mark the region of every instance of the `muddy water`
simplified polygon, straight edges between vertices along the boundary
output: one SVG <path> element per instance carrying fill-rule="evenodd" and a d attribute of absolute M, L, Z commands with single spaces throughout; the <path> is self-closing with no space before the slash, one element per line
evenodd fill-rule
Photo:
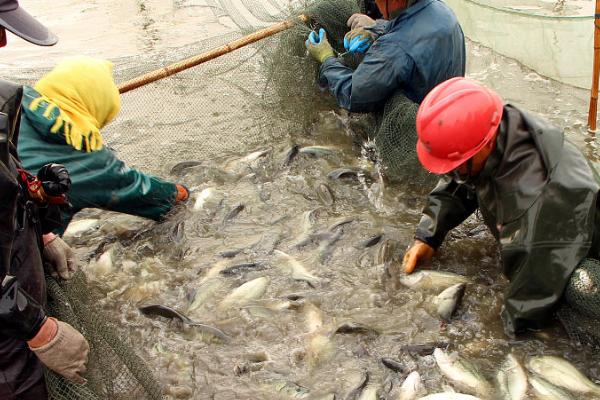
<path fill-rule="evenodd" d="M 425 268 L 456 272 L 470 278 L 463 304 L 451 324 L 443 325 L 436 316 L 431 299 L 442 289 L 416 290 L 393 286 L 378 255 L 385 242 L 394 244 L 390 264 L 401 257 L 411 240 L 428 187 L 412 184 L 409 176 L 403 184 L 382 183 L 375 167 L 349 134 L 346 116 L 323 107 L 307 131 L 293 130 L 261 140 L 236 141 L 227 156 L 198 158 L 192 150 L 199 135 L 185 135 L 198 124 L 198 111 L 187 107 L 183 96 L 197 100 L 212 126 L 204 132 L 203 141 L 222 139 L 224 132 L 243 137 L 257 124 L 257 108 L 247 108 L 230 80 L 217 80 L 221 85 L 182 79 L 176 89 L 153 87 L 166 100 L 139 108 L 126 105 L 116 124 L 123 132 L 110 138 L 117 149 L 132 148 L 124 159 L 194 189 L 192 199 L 161 224 L 94 210 L 83 212 L 80 217 L 99 218 L 101 228 L 80 238 L 70 238 L 101 301 L 100 305 L 124 328 L 172 397 L 206 399 L 282 399 L 335 394 L 344 397 L 359 384 L 365 371 L 381 394 L 391 399 L 403 377 L 381 366 L 381 357 L 397 358 L 408 370 L 419 370 L 429 392 L 441 391 L 447 386 L 431 356 L 415 357 L 402 350 L 403 345 L 442 341 L 474 363 L 488 379 L 492 380 L 503 357 L 512 350 L 521 360 L 533 355 L 552 354 L 568 358 L 595 380 L 600 377 L 597 363 L 590 355 L 572 346 L 558 327 L 515 340 L 505 337 L 499 318 L 502 291 L 507 283 L 501 275 L 496 246 L 476 215 L 452 233 L 433 262 Z M 175 2 L 179 11 L 158 1 L 114 2 L 73 3 L 62 12 L 46 9 L 50 27 L 60 34 L 62 43 L 37 61 L 43 66 L 65 53 L 83 50 L 116 58 L 152 49 L 182 46 L 191 36 L 231 31 L 232 22 L 207 11 L 210 2 Z M 475 44 L 469 44 L 469 75 L 498 90 L 505 99 L 542 114 L 566 129 L 568 137 L 596 161 L 596 139 L 585 132 L 586 93 L 548 80 Z M 217 327 L 232 338 L 227 344 L 180 322 L 140 315 L 139 305 L 161 304 L 175 308 L 196 321 Z M 267 277 L 268 287 L 252 301 L 228 308 L 219 304 L 235 288 L 250 280 Z M 313 157 L 301 153 L 285 166 L 286 153 L 294 144 L 331 146 L 330 154 Z M 279 251 L 285 252 L 302 264 L 311 276 L 299 281 L 291 274 Z M 364 170 L 355 178 L 331 180 L 326 174 L 340 166 Z M 16 46 L 9 61 L 18 67 L 31 60 L 32 49 Z M 369 328 L 365 333 L 333 334 L 343 323 L 361 324 Z M 169 169 L 181 159 L 199 160 L 202 164 L 172 175 Z M 326 231 L 340 221 L 348 222 L 299 246 L 309 233 Z M 257 264 L 226 276 L 218 270 L 253 263 Z M 113 260 L 112 267 L 97 263 L 98 256 L 109 251 Z M 79 28 L 82 15 L 95 21 L 85 33 Z M 193 209 L 201 193 L 213 193 L 200 209 Z M 264 155 L 247 161 L 242 158 L 256 150 L 266 150 Z M 380 234 L 383 240 L 368 248 L 364 241 Z M 164 129 L 177 127 L 175 136 L 164 136 Z M 130 14 L 134 27 L 122 18 Z M 137 133 L 132 141 L 126 132 Z M 225 259 L 223 252 L 236 255 Z"/>
<path fill-rule="evenodd" d="M 126 329 L 173 398 L 257 399 L 315 398 L 332 393 L 345 397 L 360 383 L 366 370 L 381 395 L 392 399 L 404 376 L 383 367 L 381 357 L 397 358 L 408 370 L 419 370 L 429 393 L 448 388 L 431 356 L 414 356 L 401 349 L 404 345 L 443 341 L 473 363 L 492 382 L 503 358 L 512 351 L 522 360 L 534 355 L 547 354 L 564 356 L 593 378 L 600 378 L 597 362 L 588 353 L 573 347 L 560 327 L 550 328 L 516 340 L 505 337 L 499 317 L 505 279 L 501 275 L 496 246 L 476 215 L 452 233 L 428 269 L 457 272 L 470 278 L 462 307 L 449 325 L 442 324 L 436 315 L 433 299 L 443 288 L 419 291 L 392 285 L 378 255 L 384 242 L 393 243 L 392 266 L 410 243 L 428 187 L 406 183 L 391 185 L 381 181 L 373 164 L 348 132 L 346 116 L 323 109 L 308 132 L 286 135 L 221 158 L 208 159 L 173 176 L 164 168 L 161 173 L 194 189 L 191 201 L 160 224 L 90 210 L 81 216 L 101 218 L 101 230 L 86 236 L 85 243 L 75 240 L 79 256 L 93 259 L 85 268 L 102 300 L 101 304 Z M 543 78 L 476 45 L 470 44 L 470 75 L 498 89 L 505 98 L 543 114 L 567 129 L 568 136 L 591 156 L 595 155 L 595 140 L 584 133 L 585 94 Z M 196 321 L 217 327 L 233 338 L 227 344 L 196 329 L 164 318 L 151 319 L 138 313 L 138 306 L 157 303 L 176 308 Z M 263 276 L 269 280 L 265 292 L 242 305 L 225 308 L 219 304 L 236 287 Z M 287 165 L 283 165 L 293 144 L 304 146 L 320 145 L 331 147 L 326 155 L 312 156 L 300 153 Z M 306 281 L 294 279 L 279 252 L 283 251 L 300 262 L 311 275 Z M 329 179 L 327 174 L 340 166 L 363 170 L 357 178 Z M 107 272 L 92 261 L 97 254 L 111 250 L 115 265 Z M 369 328 L 365 333 L 333 333 L 344 323 L 360 324 Z M 310 233 L 324 231 L 340 221 L 348 222 L 311 242 L 304 240 Z M 254 262 L 256 266 L 225 275 L 217 271 Z M 381 234 L 383 240 L 370 247 L 364 247 L 365 240 Z M 98 244 L 113 236 L 122 238 L 97 250 Z M 211 193 L 201 207 L 197 200 L 201 193 Z M 251 152 L 265 150 L 261 156 Z"/>

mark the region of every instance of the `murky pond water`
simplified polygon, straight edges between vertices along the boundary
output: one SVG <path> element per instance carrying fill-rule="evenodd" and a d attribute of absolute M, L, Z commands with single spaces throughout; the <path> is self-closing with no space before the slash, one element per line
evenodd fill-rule
<path fill-rule="evenodd" d="M 195 189 L 192 199 L 161 224 L 90 210 L 80 216 L 99 218 L 101 229 L 72 240 L 82 258 L 91 258 L 85 269 L 106 310 L 130 333 L 138 349 L 174 398 L 254 399 L 316 398 L 334 393 L 344 399 L 369 374 L 369 387 L 376 388 L 384 398 L 393 398 L 407 371 L 419 370 L 428 392 L 445 391 L 451 384 L 443 378 L 432 356 L 408 352 L 405 346 L 439 342 L 468 359 L 492 383 L 503 359 L 512 351 L 521 360 L 540 354 L 564 356 L 592 378 L 600 378 L 597 361 L 592 355 L 573 346 L 559 326 L 512 340 L 504 335 L 499 315 L 506 280 L 502 277 L 495 243 L 476 215 L 452 232 L 428 269 L 454 272 L 468 277 L 463 303 L 455 317 L 446 325 L 437 317 L 434 298 L 445 286 L 416 289 L 393 284 L 385 273 L 409 245 L 429 188 L 407 182 L 392 184 L 382 182 L 375 167 L 347 131 L 346 116 L 324 109 L 308 132 L 289 135 L 252 148 L 240 148 L 238 154 L 209 160 L 178 170 L 175 178 Z M 584 133 L 585 93 L 547 80 L 474 44 L 470 44 L 470 75 L 496 88 L 507 98 L 543 114 L 567 129 L 569 137 L 593 157 L 596 141 Z M 231 340 L 222 341 L 196 327 L 162 317 L 150 318 L 139 313 L 138 306 L 159 304 L 175 308 L 195 321 L 221 329 Z M 382 358 L 394 358 L 405 368 L 404 373 L 394 372 L 381 363 Z M 253 286 L 240 295 L 232 301 L 230 292 L 251 280 Z M 361 171 L 330 179 L 329 173 L 341 167 Z M 110 252 L 113 266 L 94 259 L 99 254 Z M 293 145 L 301 150 L 293 157 Z"/>

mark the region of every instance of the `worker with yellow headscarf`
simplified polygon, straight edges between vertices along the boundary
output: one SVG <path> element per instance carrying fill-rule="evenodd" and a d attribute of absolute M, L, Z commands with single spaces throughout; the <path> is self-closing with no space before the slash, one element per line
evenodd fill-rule
<path fill-rule="evenodd" d="M 70 174 L 72 183 L 69 197 L 72 207 L 63 213 L 63 232 L 75 213 L 84 208 L 93 207 L 131 214 L 156 220 L 165 214 L 177 203 L 187 200 L 189 193 L 184 186 L 171 183 L 128 167 L 109 149 L 105 146 L 100 129 L 113 120 L 120 110 L 120 96 L 112 75 L 112 64 L 108 61 L 86 57 L 76 57 L 61 62 L 32 87 L 24 87 L 23 112 L 19 142 L 19 153 L 26 170 L 34 172 L 49 162 L 57 162 L 65 165 Z"/>

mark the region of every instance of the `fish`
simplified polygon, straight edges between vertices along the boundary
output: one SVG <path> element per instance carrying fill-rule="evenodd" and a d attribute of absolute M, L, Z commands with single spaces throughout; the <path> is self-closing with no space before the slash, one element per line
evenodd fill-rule
<path fill-rule="evenodd" d="M 380 242 L 384 234 L 380 233 L 375 235 L 374 235 L 358 243 L 359 244 L 355 247 L 362 248 L 368 248 L 374 246 Z"/>
<path fill-rule="evenodd" d="M 328 178 L 332 180 L 336 180 L 345 178 L 349 178 L 356 179 L 358 176 L 359 170 L 348 168 L 339 168 L 329 172 L 327 175 Z"/>
<path fill-rule="evenodd" d="M 311 302 L 305 302 L 302 308 L 307 329 L 307 333 L 312 333 L 316 332 L 324 326 L 322 311 Z"/>
<path fill-rule="evenodd" d="M 219 253 L 219 256 L 223 258 L 233 258 L 237 256 L 237 255 L 241 253 L 246 249 L 242 248 L 238 248 L 240 249 L 235 249 L 223 251 Z"/>
<path fill-rule="evenodd" d="M 399 400 L 411 400 L 415 399 L 419 392 L 423 391 L 423 387 L 420 375 L 417 371 L 412 371 L 406 378 L 402 384 L 400 388 L 399 393 L 396 399 Z"/>
<path fill-rule="evenodd" d="M 405 352 L 413 356 L 424 356 L 433 354 L 434 350 L 438 348 L 445 350 L 449 348 L 449 342 L 431 342 L 429 343 L 417 344 L 405 345 L 401 347 L 401 351 Z"/>
<path fill-rule="evenodd" d="M 334 221 L 327 229 L 332 232 L 333 232 L 344 226 L 353 222 L 356 221 L 356 217 L 341 217 Z"/>
<path fill-rule="evenodd" d="M 209 187 L 202 190 L 197 196 L 193 206 L 193 211 L 197 212 L 203 210 L 205 210 L 209 207 L 217 207 L 223 200 L 224 196 L 213 187 Z"/>
<path fill-rule="evenodd" d="M 300 147 L 296 144 L 294 144 L 286 153 L 284 160 L 282 164 L 285 168 L 285 166 L 289 166 L 297 155 L 298 155 Z"/>
<path fill-rule="evenodd" d="M 479 397 L 466 394 L 450 392 L 445 392 L 441 393 L 430 394 L 426 396 L 418 398 L 418 400 L 483 400 Z"/>
<path fill-rule="evenodd" d="M 458 283 L 451 286 L 441 292 L 436 298 L 437 302 L 437 311 L 438 315 L 443 321 L 448 322 L 459 307 L 465 292 L 466 284 L 464 283 Z"/>
<path fill-rule="evenodd" d="M 337 147 L 329 146 L 322 146 L 317 145 L 313 146 L 306 146 L 299 149 L 299 153 L 314 156 L 323 156 L 332 155 L 339 152 L 339 150 Z"/>
<path fill-rule="evenodd" d="M 339 334 L 354 334 L 375 335 L 381 334 L 375 329 L 359 323 L 349 322 L 344 322 L 335 329 L 334 333 Z"/>
<path fill-rule="evenodd" d="M 342 230 L 335 233 L 332 237 L 322 243 L 319 247 L 319 261 L 322 265 L 329 259 L 334 249 L 334 245 L 340 240 L 343 234 Z"/>
<path fill-rule="evenodd" d="M 269 277 L 260 277 L 247 282 L 246 282 L 233 290 L 218 304 L 218 309 L 223 310 L 236 306 L 243 306 L 263 296 L 270 282 Z"/>
<path fill-rule="evenodd" d="M 600 387 L 592 382 L 575 367 L 565 359 L 554 356 L 538 356 L 530 359 L 527 363 L 527 368 L 554 385 L 564 388 L 570 391 L 585 394 L 600 395 Z"/>
<path fill-rule="evenodd" d="M 469 278 L 449 272 L 426 270 L 421 270 L 411 274 L 400 274 L 399 279 L 401 284 L 412 289 L 437 289 L 441 287 L 447 287 L 459 283 L 467 283 Z"/>
<path fill-rule="evenodd" d="M 223 280 L 217 279 L 209 279 L 199 286 L 196 290 L 195 295 L 190 305 L 187 310 L 188 313 L 196 310 L 202 306 L 208 299 L 213 297 L 213 296 L 224 284 Z"/>
<path fill-rule="evenodd" d="M 239 215 L 245 208 L 245 204 L 238 204 L 227 213 L 224 217 L 222 222 L 224 223 L 233 219 Z"/>
<path fill-rule="evenodd" d="M 114 256 L 112 248 L 102 253 L 98 259 L 90 266 L 93 271 L 94 275 L 99 277 L 104 276 L 114 271 Z"/>
<path fill-rule="evenodd" d="M 529 376 L 529 382 L 533 388 L 533 392 L 536 394 L 536 398 L 546 400 L 575 400 L 576 398 L 566 391 L 550 383 L 544 379 L 534 374 Z"/>
<path fill-rule="evenodd" d="M 379 247 L 377 251 L 374 259 L 375 265 L 385 264 L 391 261 L 393 257 L 394 253 L 396 249 L 397 243 L 395 240 L 389 239 L 385 239 Z"/>
<path fill-rule="evenodd" d="M 378 388 L 374 386 L 367 386 L 362 392 L 358 400 L 378 400 Z"/>
<path fill-rule="evenodd" d="M 328 230 L 321 230 L 314 232 L 310 233 L 300 238 L 297 243 L 292 246 L 297 249 L 302 248 L 310 244 L 323 241 L 330 240 L 336 235 Z"/>
<path fill-rule="evenodd" d="M 439 348 L 434 350 L 433 355 L 438 366 L 443 375 L 465 391 L 475 394 L 482 397 L 489 397 L 491 391 L 491 385 L 479 373 L 472 365 L 465 360 L 460 359 L 455 353 L 451 356 L 447 354 Z"/>
<path fill-rule="evenodd" d="M 207 281 L 219 275 L 220 271 L 221 271 L 226 268 L 228 264 L 226 260 L 221 260 L 217 262 L 210 268 L 209 268 L 202 278 L 199 283 L 202 284 Z M 200 271 L 201 273 L 204 269 Z"/>
<path fill-rule="evenodd" d="M 149 305 L 147 306 L 139 307 L 139 311 L 144 315 L 150 317 L 155 316 L 159 316 L 170 319 L 178 319 L 187 325 L 198 328 L 202 332 L 210 334 L 228 343 L 231 339 L 229 336 L 219 329 L 214 327 L 193 321 L 188 317 L 177 311 L 172 308 L 162 305 Z"/>
<path fill-rule="evenodd" d="M 502 398 L 506 400 L 522 400 L 526 398 L 528 386 L 527 376 L 522 366 L 513 354 L 508 354 L 505 360 L 502 364 L 496 376 L 499 385 L 498 386 L 502 395 Z"/>
<path fill-rule="evenodd" d="M 202 162 L 198 161 L 183 161 L 176 164 L 171 168 L 170 173 L 172 175 L 182 175 L 182 173 L 187 172 L 186 170 L 193 167 L 197 166 L 202 165 Z"/>
<path fill-rule="evenodd" d="M 179 221 L 172 230 L 169 234 L 170 239 L 176 244 L 180 244 L 183 240 L 185 236 L 185 221 Z"/>
<path fill-rule="evenodd" d="M 395 372 L 398 372 L 402 374 L 406 372 L 406 366 L 395 359 L 383 357 L 381 360 L 382 364 L 389 369 L 390 369 Z"/>
<path fill-rule="evenodd" d="M 331 190 L 327 184 L 323 183 L 319 183 L 316 187 L 315 189 L 317 196 L 321 202 L 328 206 L 332 206 L 335 201 L 335 199 Z"/>
<path fill-rule="evenodd" d="M 365 371 L 358 386 L 354 389 L 347 395 L 345 400 L 358 400 L 364 389 L 368 384 L 370 379 L 370 375 L 368 371 Z"/>
<path fill-rule="evenodd" d="M 274 253 L 283 263 L 280 264 L 283 270 L 287 272 L 291 275 L 292 279 L 307 282 L 310 286 L 314 287 L 320 283 L 321 279 L 311 273 L 298 261 L 293 257 L 279 250 L 274 250 Z"/>
<path fill-rule="evenodd" d="M 317 207 L 317 208 L 307 211 L 304 212 L 302 218 L 304 230 L 307 231 L 312 228 L 315 223 L 316 223 L 320 213 L 324 211 L 324 207 Z"/>
<path fill-rule="evenodd" d="M 250 262 L 246 263 L 238 264 L 225 268 L 218 272 L 223 275 L 235 275 L 251 270 L 257 271 L 258 270 L 264 270 L 267 266 L 262 262 Z"/>
<path fill-rule="evenodd" d="M 296 399 L 302 399 L 307 398 L 310 394 L 310 390 L 293 382 L 282 379 L 277 379 L 269 381 L 269 383 L 279 394 Z"/>
<path fill-rule="evenodd" d="M 63 236 L 66 238 L 75 237 L 79 237 L 84 233 L 91 230 L 97 230 L 99 227 L 99 219 L 80 219 L 82 220 L 77 220 L 70 222 Z"/>

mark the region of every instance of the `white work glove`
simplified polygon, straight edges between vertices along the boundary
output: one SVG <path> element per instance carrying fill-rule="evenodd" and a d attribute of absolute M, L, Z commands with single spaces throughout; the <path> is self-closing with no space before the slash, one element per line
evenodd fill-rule
<path fill-rule="evenodd" d="M 375 25 L 376 21 L 375 20 L 364 14 L 357 13 L 352 15 L 351 15 L 347 22 L 347 26 L 352 30 L 359 28 L 364 28 Z"/>
<path fill-rule="evenodd" d="M 71 325 L 53 318 L 48 318 L 36 336 L 28 342 L 30 348 L 45 366 L 60 375 L 78 384 L 83 384 L 87 382 L 82 376 L 86 371 L 86 365 L 90 348 L 88 343 L 81 333 L 74 329 Z"/>
<path fill-rule="evenodd" d="M 49 263 L 51 267 L 51 271 L 48 271 L 52 277 L 67 280 L 73 276 L 77 269 L 77 264 L 73 250 L 58 236 L 50 233 L 43 236 L 44 242 L 43 259 Z"/>

